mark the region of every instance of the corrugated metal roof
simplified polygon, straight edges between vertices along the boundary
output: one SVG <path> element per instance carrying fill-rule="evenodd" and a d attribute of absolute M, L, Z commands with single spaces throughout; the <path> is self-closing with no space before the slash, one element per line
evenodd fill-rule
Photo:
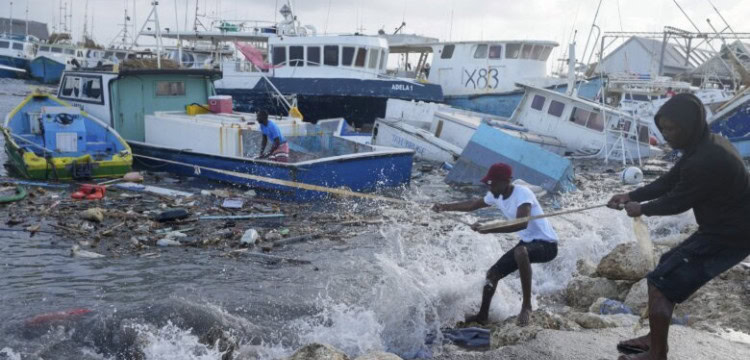
<path fill-rule="evenodd" d="M 9 26 L 10 22 L 10 18 L 0 18 L 0 33 L 10 33 L 16 35 L 26 35 L 26 21 L 21 19 L 13 19 L 12 24 L 12 31 Z M 46 23 L 32 21 L 28 21 L 28 29 L 29 35 L 35 36 L 41 40 L 47 40 L 49 36 L 48 28 Z"/>

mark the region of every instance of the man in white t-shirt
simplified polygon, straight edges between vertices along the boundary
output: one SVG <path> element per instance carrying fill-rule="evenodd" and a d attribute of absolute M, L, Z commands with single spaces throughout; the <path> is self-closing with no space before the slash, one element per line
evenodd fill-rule
<path fill-rule="evenodd" d="M 487 272 L 480 310 L 476 315 L 467 317 L 466 321 L 487 324 L 490 304 L 499 280 L 519 269 L 523 295 L 522 307 L 516 322 L 520 326 L 527 326 L 532 309 L 531 304 L 531 263 L 544 263 L 553 260 L 557 255 L 557 236 L 547 219 L 536 219 L 518 224 L 486 231 L 479 231 L 479 223 L 473 224 L 472 229 L 480 233 L 509 233 L 518 232 L 521 240 L 516 246 L 504 254 Z M 487 174 L 481 181 L 488 185 L 489 190 L 485 197 L 456 203 L 444 204 L 437 203 L 433 207 L 433 211 L 472 211 L 491 206 L 497 207 L 507 219 L 515 219 L 541 215 L 543 211 L 533 192 L 525 186 L 511 184 L 512 168 L 505 163 L 496 163 L 491 166 Z"/>

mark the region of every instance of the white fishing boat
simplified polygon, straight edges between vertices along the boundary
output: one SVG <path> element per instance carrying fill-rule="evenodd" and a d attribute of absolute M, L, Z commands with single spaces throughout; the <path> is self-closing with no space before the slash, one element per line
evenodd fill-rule
<path fill-rule="evenodd" d="M 7 34 L 0 34 L 0 78 L 21 78 L 26 76 L 28 71 L 29 65 L 34 56 L 35 48 L 35 43 L 39 40 L 32 36 L 28 36 Z"/>
<path fill-rule="evenodd" d="M 141 32 L 141 34 L 188 41 L 210 41 L 216 46 L 229 43 L 237 49 L 237 60 L 227 61 L 218 60 L 224 76 L 215 83 L 218 94 L 233 96 L 237 111 L 252 112 L 262 108 L 273 114 L 286 115 L 289 107 L 286 103 L 296 103 L 307 121 L 342 117 L 359 126 L 372 123 L 375 118 L 384 116 L 386 100 L 390 98 L 430 101 L 443 101 L 443 95 L 440 86 L 410 79 L 387 76 L 385 70 L 388 57 L 388 43 L 382 38 L 357 34 L 339 35 L 319 35 L 313 26 L 301 24 L 290 1 L 279 10 L 284 19 L 277 23 L 258 21 L 220 21 L 208 30 L 182 31 L 171 31 L 167 33 Z M 293 100 L 280 100 L 275 93 L 280 93 Z"/>

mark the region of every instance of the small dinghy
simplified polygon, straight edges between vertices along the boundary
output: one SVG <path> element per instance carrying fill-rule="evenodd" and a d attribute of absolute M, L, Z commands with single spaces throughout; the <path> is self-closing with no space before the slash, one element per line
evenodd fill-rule
<path fill-rule="evenodd" d="M 30 95 L 6 116 L 2 129 L 5 139 L 5 149 L 8 156 L 8 163 L 21 176 L 32 179 L 40 179 L 65 180 L 110 177 L 119 177 L 132 169 L 132 150 L 113 128 L 75 107 L 71 106 L 51 95 L 35 93 Z"/>

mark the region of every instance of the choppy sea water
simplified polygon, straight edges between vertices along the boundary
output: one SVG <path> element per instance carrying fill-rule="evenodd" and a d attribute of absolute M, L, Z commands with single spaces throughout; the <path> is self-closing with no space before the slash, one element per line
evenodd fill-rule
<path fill-rule="evenodd" d="M 483 195 L 482 190 L 454 190 L 442 182 L 443 171 L 419 174 L 401 195 L 411 201 L 411 205 L 398 207 L 366 203 L 341 204 L 339 211 L 359 212 L 364 207 L 382 206 L 377 211 L 386 223 L 346 230 L 345 241 L 317 240 L 276 250 L 275 255 L 310 260 L 311 264 L 270 263 L 249 258 L 226 258 L 220 249 L 165 249 L 157 259 L 132 256 L 97 259 L 71 258 L 69 254 L 73 239 L 41 234 L 31 237 L 24 231 L 0 231 L 0 359 L 221 359 L 221 352 L 199 340 L 216 327 L 239 344 L 236 359 L 274 359 L 290 355 L 296 349 L 310 342 L 328 343 L 354 356 L 377 350 L 391 351 L 407 358 L 428 357 L 441 351 L 440 345 L 424 345 L 426 337 L 454 324 L 478 308 L 485 271 L 518 240 L 514 235 L 479 235 L 457 221 L 496 217 L 498 213 L 486 210 L 471 214 L 434 214 L 428 210 L 432 202 L 461 200 Z M 620 242 L 635 241 L 631 220 L 618 211 L 599 209 L 549 219 L 560 237 L 560 252 L 556 261 L 534 266 L 534 296 L 554 293 L 564 288 L 573 275 L 577 259 L 586 258 L 596 262 Z M 622 190 L 615 173 L 578 177 L 580 191 L 540 198 L 547 211 L 604 203 L 613 192 Z M 516 314 L 520 308 L 520 284 L 516 273 L 501 281 L 490 314 L 496 321 Z M 647 219 L 655 240 L 671 237 L 693 221 L 691 212 L 675 217 Z M 18 103 L 33 84 L 7 79 L 0 84 L 0 115 L 4 116 Z M 71 314 L 53 314 L 79 309 Z"/>

